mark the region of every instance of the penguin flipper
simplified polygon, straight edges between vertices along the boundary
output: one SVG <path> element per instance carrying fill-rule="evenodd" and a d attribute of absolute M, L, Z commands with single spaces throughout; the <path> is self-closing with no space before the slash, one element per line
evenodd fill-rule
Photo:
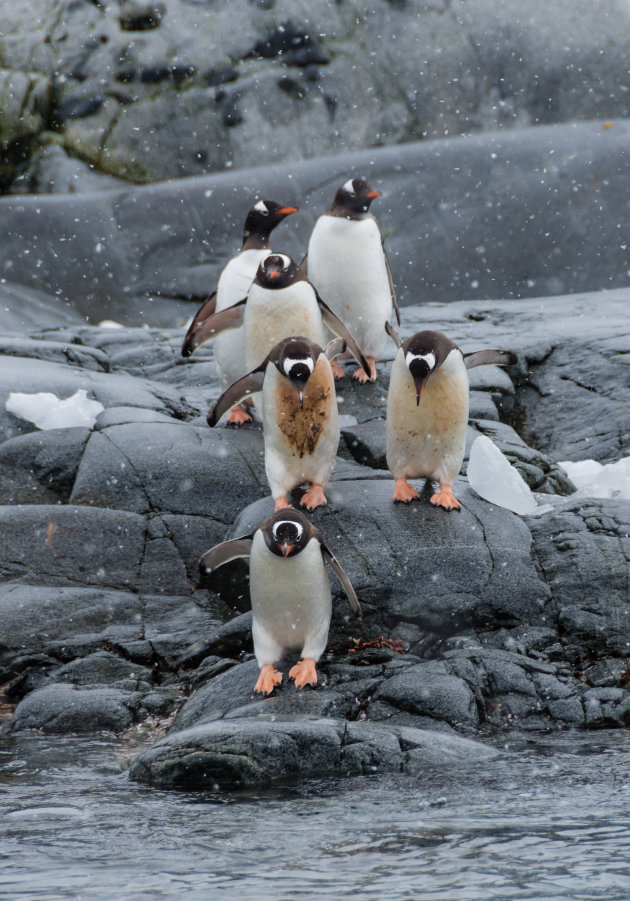
<path fill-rule="evenodd" d="M 217 296 L 216 289 L 204 302 L 197 312 L 187 332 L 182 346 L 181 353 L 182 357 L 189 357 L 202 342 L 198 338 L 199 332 L 206 320 L 215 312 Z"/>
<path fill-rule="evenodd" d="M 494 349 L 481 350 L 481 351 L 465 353 L 464 358 L 465 365 L 467 369 L 471 369 L 481 365 L 496 365 L 507 366 L 514 365 L 517 361 L 517 356 L 514 352 Z"/>
<path fill-rule="evenodd" d="M 214 427 L 224 414 L 233 407 L 247 397 L 262 390 L 265 374 L 264 369 L 258 368 L 236 381 L 226 389 L 209 412 L 207 416 L 207 422 L 210 427 Z"/>
<path fill-rule="evenodd" d="M 337 337 L 329 342 L 324 349 L 324 353 L 327 359 L 330 361 L 346 350 L 346 343 L 343 338 Z"/>
<path fill-rule="evenodd" d="M 402 342 L 398 333 L 390 322 L 385 322 L 385 329 L 386 331 L 394 341 L 398 348 L 402 347 Z"/>
<path fill-rule="evenodd" d="M 188 334 L 182 349 L 182 355 L 189 356 L 199 346 L 220 332 L 230 328 L 237 328 L 242 325 L 247 297 L 233 305 L 211 315 L 204 320 L 200 320 L 193 334 L 191 334 L 189 343 Z"/>
<path fill-rule="evenodd" d="M 399 306 L 397 299 L 389 262 L 384 249 L 384 244 L 383 247 L 383 251 L 388 279 L 389 283 L 390 293 L 393 309 L 396 315 L 397 322 L 399 327 L 401 323 Z"/>
<path fill-rule="evenodd" d="M 321 541 L 322 553 L 325 563 L 331 567 L 340 580 L 348 597 L 352 610 L 360 620 L 362 617 L 362 609 L 352 585 L 347 575 L 328 547 Z"/>
<path fill-rule="evenodd" d="M 198 563 L 200 574 L 202 578 L 210 575 L 214 570 L 236 558 L 245 557 L 250 556 L 253 537 L 254 534 L 228 540 L 208 550 L 200 559 Z"/>
<path fill-rule="evenodd" d="M 316 291 L 315 293 L 324 323 L 334 332 L 346 342 L 347 348 L 360 366 L 368 374 L 371 370 L 370 365 L 358 344 L 345 325 L 322 299 Z"/>

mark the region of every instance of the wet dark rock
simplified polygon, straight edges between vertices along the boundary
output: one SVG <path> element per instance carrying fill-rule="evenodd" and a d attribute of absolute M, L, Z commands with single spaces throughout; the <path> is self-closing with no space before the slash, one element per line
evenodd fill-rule
<path fill-rule="evenodd" d="M 135 718 L 133 709 L 139 697 L 134 693 L 112 688 L 99 688 L 79 689 L 64 683 L 42 687 L 29 695 L 17 706 L 12 723 L 12 732 L 35 729 L 47 733 L 87 732 L 104 731 L 120 732 L 131 726 Z"/>
<path fill-rule="evenodd" d="M 353 775 L 383 772 L 417 772 L 429 763 L 448 763 L 452 765 L 470 758 L 489 759 L 497 753 L 483 745 L 456 737 L 404 727 L 384 728 L 378 725 L 365 723 L 348 723 L 332 719 L 272 718 L 211 723 L 170 734 L 136 759 L 130 771 L 132 779 L 170 788 L 210 788 L 216 790 L 274 784 L 326 775 Z"/>
<path fill-rule="evenodd" d="M 45 504 L 68 503 L 78 468 L 88 439 L 89 431 L 86 427 L 32 432 L 6 441 L 0 445 L 0 504 Z"/>

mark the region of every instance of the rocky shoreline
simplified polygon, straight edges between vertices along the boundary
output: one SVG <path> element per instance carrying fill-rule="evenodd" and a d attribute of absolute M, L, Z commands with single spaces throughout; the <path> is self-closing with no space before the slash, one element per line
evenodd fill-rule
<path fill-rule="evenodd" d="M 246 566 L 231 565 L 212 588 L 197 588 L 196 559 L 213 544 L 256 524 L 271 510 L 263 469 L 261 427 L 207 429 L 204 416 L 219 391 L 210 346 L 186 363 L 179 355 L 183 330 L 109 329 L 77 324 L 2 338 L 0 365 L 0 512 L 4 539 L 0 559 L 0 679 L 5 703 L 16 707 L 4 730 L 36 729 L 49 733 L 105 730 L 121 734 L 143 722 L 163 736 L 132 765 L 131 776 L 163 786 L 249 786 L 288 778 L 380 771 L 415 771 L 426 760 L 492 754 L 493 737 L 508 727 L 529 730 L 618 727 L 630 725 L 628 610 L 630 503 L 568 496 L 573 488 L 555 462 L 581 431 L 585 456 L 613 460 L 630 420 L 630 405 L 610 378 L 620 354 L 630 352 L 630 338 L 624 325 L 630 293 L 623 290 L 542 300 L 466 302 L 406 308 L 405 334 L 421 322 L 442 329 L 466 348 L 510 345 L 520 362 L 509 375 L 495 368 L 474 376 L 469 434 L 488 433 L 553 510 L 540 516 L 520 517 L 477 498 L 460 475 L 461 515 L 447 515 L 423 501 L 405 508 L 391 503 L 392 481 L 383 466 L 382 443 L 388 365 L 380 364 L 378 384 L 361 388 L 344 379 L 340 384 L 343 437 L 326 507 L 312 516 L 353 581 L 365 613 L 359 624 L 341 603 L 335 607 L 327 656 L 320 662 L 322 685 L 299 692 L 285 684 L 270 698 L 255 697 Z M 105 406 L 93 429 L 40 430 L 4 410 L 8 392 L 49 390 L 66 397 L 80 385 Z M 611 404 L 596 422 L 584 417 L 584 402 L 599 391 Z M 594 376 L 587 390 L 566 379 L 567 359 Z M 548 453 L 523 441 L 522 434 L 547 436 Z M 555 429 L 550 429 L 544 388 L 554 391 Z"/>

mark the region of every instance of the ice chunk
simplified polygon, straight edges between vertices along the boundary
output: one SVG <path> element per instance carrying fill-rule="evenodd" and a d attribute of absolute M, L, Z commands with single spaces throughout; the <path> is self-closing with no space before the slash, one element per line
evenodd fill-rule
<path fill-rule="evenodd" d="M 630 457 L 625 457 L 613 463 L 604 465 L 592 459 L 574 462 L 566 461 L 558 463 L 566 472 L 578 489 L 573 496 L 580 497 L 613 498 L 618 497 L 630 500 Z"/>
<path fill-rule="evenodd" d="M 603 468 L 602 464 L 592 459 L 587 459 L 579 462 L 562 461 L 557 464 L 563 468 L 574 485 L 579 489 L 593 482 Z"/>
<path fill-rule="evenodd" d="M 98 323 L 98 327 L 106 329 L 121 329 L 125 327 L 122 324 L 116 321 L 112 320 L 104 320 Z"/>
<path fill-rule="evenodd" d="M 345 428 L 349 428 L 358 424 L 358 421 L 356 417 L 350 414 L 340 414 L 338 418 L 339 420 L 339 425 L 341 429 Z"/>
<path fill-rule="evenodd" d="M 62 400 L 54 394 L 47 392 L 40 392 L 32 394 L 13 392 L 9 394 L 5 404 L 7 411 L 21 418 L 34 424 L 42 430 L 75 427 L 93 427 L 97 417 L 105 409 L 100 402 L 88 398 L 86 389 L 79 389 L 72 396 Z"/>
<path fill-rule="evenodd" d="M 537 503 L 530 489 L 517 471 L 493 442 L 486 436 L 480 435 L 472 444 L 468 466 L 468 476 L 469 484 L 477 494 L 486 500 L 521 515 L 533 514 L 537 509 Z"/>

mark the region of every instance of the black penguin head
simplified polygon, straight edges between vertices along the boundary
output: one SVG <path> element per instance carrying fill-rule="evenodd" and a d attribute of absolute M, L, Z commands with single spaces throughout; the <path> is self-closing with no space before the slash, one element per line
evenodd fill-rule
<path fill-rule="evenodd" d="M 276 361 L 276 367 L 291 383 L 298 395 L 300 406 L 303 407 L 303 397 L 307 382 L 313 372 L 318 359 L 322 351 L 320 347 L 306 338 L 300 337 L 290 337 L 282 341 L 278 347 L 278 353 Z"/>
<path fill-rule="evenodd" d="M 401 344 L 405 363 L 410 372 L 414 382 L 416 393 L 416 400 L 418 405 L 427 382 L 430 377 L 444 362 L 453 350 L 457 350 L 457 346 L 446 336 L 439 332 L 428 330 L 417 333 Z"/>
<path fill-rule="evenodd" d="M 294 282 L 304 278 L 304 274 L 300 268 L 288 255 L 279 253 L 270 253 L 260 262 L 255 280 L 263 287 L 273 289 L 278 289 L 286 287 Z"/>
<path fill-rule="evenodd" d="M 373 190 L 365 179 L 357 178 L 347 180 L 337 191 L 331 210 L 334 215 L 350 218 L 359 218 L 368 212 L 372 200 L 380 196 L 380 192 Z"/>
<path fill-rule="evenodd" d="M 243 244 L 253 245 L 254 242 L 263 247 L 268 245 L 268 239 L 272 230 L 287 216 L 297 212 L 297 208 L 292 206 L 282 206 L 274 201 L 266 200 L 258 200 L 249 211 L 245 223 L 243 237 Z"/>
<path fill-rule="evenodd" d="M 280 557 L 291 557 L 301 552 L 306 546 L 311 538 L 312 527 L 304 515 L 294 508 L 287 507 L 277 511 L 260 525 L 266 545 L 272 553 Z"/>

